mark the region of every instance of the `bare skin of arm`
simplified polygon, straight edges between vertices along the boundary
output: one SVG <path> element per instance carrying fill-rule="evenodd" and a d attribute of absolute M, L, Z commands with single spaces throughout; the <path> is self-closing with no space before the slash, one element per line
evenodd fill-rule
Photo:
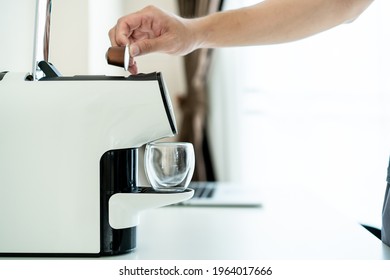
<path fill-rule="evenodd" d="M 115 26 L 108 32 L 112 46 L 130 44 L 130 51 L 131 61 L 129 69 L 132 74 L 137 73 L 137 68 L 133 58 L 140 55 L 157 52 L 179 55 L 185 55 L 199 48 L 217 48 L 221 47 L 278 44 L 298 40 L 329 29 L 341 24 L 354 21 L 374 0 L 266 0 L 257 4 L 239 9 L 215 13 L 204 17 L 192 19 L 186 19 L 159 9 L 153 6 L 149 6 L 139 11 L 120 18 Z"/>

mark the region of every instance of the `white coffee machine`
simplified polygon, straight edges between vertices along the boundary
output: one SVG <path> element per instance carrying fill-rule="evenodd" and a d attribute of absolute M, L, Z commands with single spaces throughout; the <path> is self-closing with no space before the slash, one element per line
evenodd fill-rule
<path fill-rule="evenodd" d="M 155 193 L 152 188 L 138 186 L 138 149 L 146 143 L 162 138 L 173 136 L 176 132 L 176 124 L 168 92 L 161 73 L 143 74 L 125 77 L 119 76 L 79 76 L 63 77 L 48 61 L 43 61 L 39 67 L 44 73 L 43 78 L 37 78 L 35 71 L 15 72 L 0 69 L 0 255 L 13 256 L 18 255 L 95 256 L 123 254 L 136 248 L 136 228 L 140 211 L 179 202 L 190 198 L 194 192 L 190 190 L 179 193 Z"/>

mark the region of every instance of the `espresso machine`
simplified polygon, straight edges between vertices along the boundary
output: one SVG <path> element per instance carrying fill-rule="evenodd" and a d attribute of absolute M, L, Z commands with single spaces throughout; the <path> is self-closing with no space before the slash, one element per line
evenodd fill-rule
<path fill-rule="evenodd" d="M 136 246 L 136 229 L 139 222 L 139 213 L 146 209 L 159 207 L 190 199 L 194 191 L 188 190 L 178 193 L 157 193 L 150 187 L 140 187 L 138 180 L 138 150 L 146 143 L 175 135 L 177 130 L 169 94 L 161 73 L 140 74 L 126 77 L 118 76 L 63 76 L 48 60 L 44 59 L 30 71 L 16 72 L 0 69 L 0 256 L 100 256 L 122 254 L 132 251 Z"/>

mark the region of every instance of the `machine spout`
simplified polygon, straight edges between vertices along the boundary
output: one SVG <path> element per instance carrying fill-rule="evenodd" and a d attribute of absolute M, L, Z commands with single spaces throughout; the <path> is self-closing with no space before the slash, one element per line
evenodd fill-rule
<path fill-rule="evenodd" d="M 154 191 L 153 188 L 147 187 L 149 188 L 141 188 L 141 192 L 135 193 L 117 193 L 110 197 L 109 204 L 109 223 L 112 228 L 117 229 L 127 228 L 137 226 L 139 222 L 139 214 L 143 211 L 149 209 L 156 208 L 173 204 L 190 199 L 194 193 L 193 189 L 188 189 L 182 192 L 174 193 L 163 193 Z"/>

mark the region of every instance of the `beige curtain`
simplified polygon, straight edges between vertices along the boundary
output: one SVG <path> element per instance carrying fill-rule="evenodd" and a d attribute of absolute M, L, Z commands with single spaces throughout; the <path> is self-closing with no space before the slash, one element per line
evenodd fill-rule
<path fill-rule="evenodd" d="M 182 115 L 182 122 L 179 128 L 179 141 L 192 142 L 195 150 L 196 163 L 193 181 L 211 181 L 215 180 L 209 149 L 207 142 L 207 138 L 205 126 L 207 118 L 207 87 L 206 83 L 212 50 L 208 49 L 200 49 L 189 54 L 184 57 L 185 68 L 186 74 L 187 92 L 179 101 L 179 105 Z M 219 10 L 222 4 L 222 0 L 178 0 L 180 16 L 187 18 L 201 17 Z"/>

